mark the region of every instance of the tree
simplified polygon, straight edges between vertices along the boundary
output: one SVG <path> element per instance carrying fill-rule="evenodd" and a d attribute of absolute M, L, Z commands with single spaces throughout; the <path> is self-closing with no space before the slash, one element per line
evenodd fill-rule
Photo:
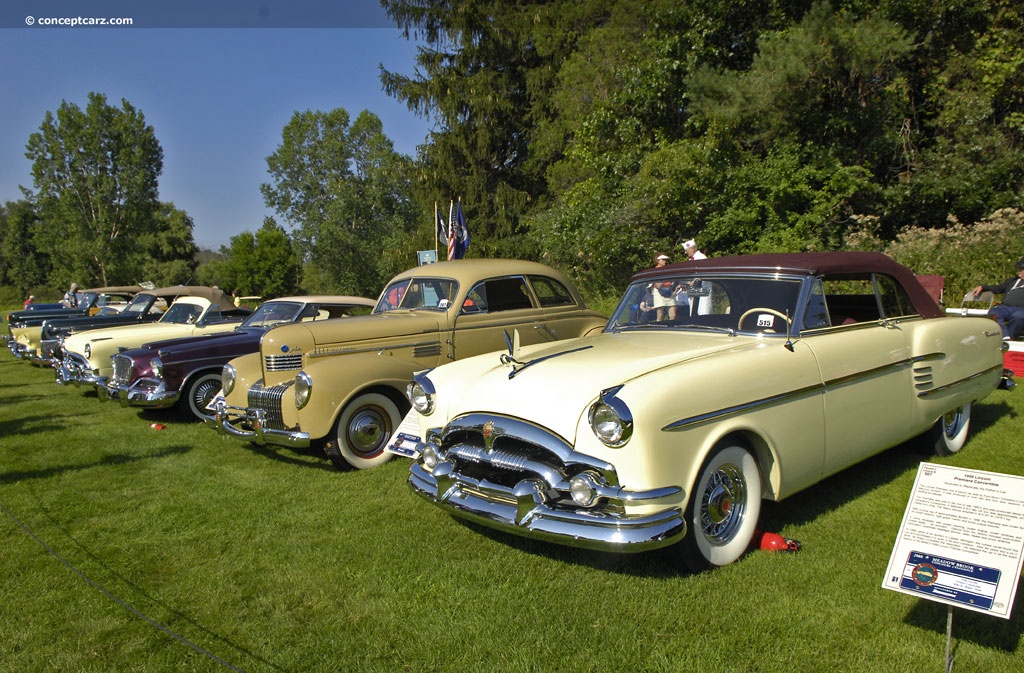
<path fill-rule="evenodd" d="M 152 127 L 146 124 L 142 113 L 123 100 L 120 108 L 108 105 L 104 95 L 90 92 L 88 105 L 84 111 L 75 104 L 63 101 L 56 114 L 47 112 L 39 131 L 30 135 L 25 156 L 32 161 L 32 175 L 36 191 L 33 198 L 43 224 L 37 237 L 41 248 L 49 252 L 60 274 L 86 284 L 129 281 L 137 251 L 133 246 L 134 237 L 151 224 L 157 207 L 158 177 L 162 170 L 163 154 Z"/>
<path fill-rule="evenodd" d="M 287 232 L 271 218 L 266 217 L 262 226 L 255 234 L 246 231 L 231 238 L 226 253 L 227 257 L 219 271 L 223 287 L 236 292 L 241 296 L 258 296 L 270 298 L 297 294 L 301 269 L 300 256 Z"/>
<path fill-rule="evenodd" d="M 37 250 L 34 239 L 38 219 L 32 204 L 24 200 L 14 202 L 7 202 L 0 210 L 0 285 L 8 285 L 17 289 L 19 295 L 26 295 L 30 289 L 45 284 L 49 274 L 49 258 Z"/>
<path fill-rule="evenodd" d="M 346 110 L 340 108 L 329 112 L 309 111 L 295 113 L 283 131 L 282 143 L 267 160 L 272 182 L 260 185 L 266 203 L 295 227 L 295 236 L 308 267 L 303 285 L 307 290 L 376 296 L 390 277 L 411 264 L 413 247 L 404 248 L 402 241 L 410 240 L 416 227 L 416 214 L 410 198 L 409 159 L 395 152 L 377 116 L 365 110 L 352 124 Z"/>
<path fill-rule="evenodd" d="M 194 224 L 192 218 L 184 211 L 178 209 L 171 203 L 161 202 L 153 215 L 150 228 L 142 232 L 136 237 L 133 247 L 137 253 L 136 258 L 139 262 L 134 273 L 136 278 L 151 281 L 161 287 L 176 284 L 188 284 L 194 277 L 197 264 L 196 259 L 197 248 L 193 239 Z"/>

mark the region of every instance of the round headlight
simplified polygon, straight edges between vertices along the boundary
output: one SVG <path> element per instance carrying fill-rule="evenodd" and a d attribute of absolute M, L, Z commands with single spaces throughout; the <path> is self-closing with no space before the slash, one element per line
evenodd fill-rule
<path fill-rule="evenodd" d="M 623 401 L 615 397 L 617 388 L 602 392 L 600 399 L 591 406 L 588 417 L 591 428 L 597 438 L 606 445 L 613 448 L 623 447 L 630 440 L 633 430 L 633 421 L 631 413 Z"/>
<path fill-rule="evenodd" d="M 312 387 L 312 381 L 310 376 L 303 371 L 300 371 L 295 380 L 295 403 L 296 409 L 301 409 L 305 407 L 310 398 Z"/>
<path fill-rule="evenodd" d="M 91 344 L 87 343 L 84 347 L 84 354 L 86 358 L 91 358 L 92 351 Z"/>
<path fill-rule="evenodd" d="M 424 378 L 417 378 L 408 384 L 407 389 L 407 395 L 413 408 L 419 413 L 423 415 L 428 415 L 433 411 L 434 405 L 435 391 L 429 379 Z"/>
<path fill-rule="evenodd" d="M 150 367 L 153 375 L 158 377 L 162 377 L 163 373 L 163 365 L 162 360 L 158 357 L 153 357 L 150 362 Z"/>
<path fill-rule="evenodd" d="M 223 391 L 225 395 L 230 394 L 234 388 L 236 380 L 236 371 L 233 366 L 228 364 L 223 367 L 221 378 Z"/>
<path fill-rule="evenodd" d="M 597 484 L 593 477 L 587 473 L 580 473 L 570 479 L 570 494 L 574 502 L 581 507 L 590 507 L 597 501 Z"/>

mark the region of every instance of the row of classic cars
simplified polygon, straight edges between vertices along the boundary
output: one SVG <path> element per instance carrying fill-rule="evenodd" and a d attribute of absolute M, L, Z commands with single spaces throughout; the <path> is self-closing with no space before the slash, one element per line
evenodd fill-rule
<path fill-rule="evenodd" d="M 989 318 L 947 318 L 908 269 L 877 253 L 806 253 L 729 257 L 687 262 L 636 273 L 610 320 L 588 309 L 569 279 L 545 265 L 509 260 L 462 260 L 417 267 L 394 277 L 375 302 L 353 298 L 287 298 L 264 303 L 247 322 L 206 336 L 125 345 L 114 329 L 65 338 L 62 372 L 96 384 L 102 396 L 149 408 L 180 404 L 222 434 L 242 441 L 293 447 L 321 445 L 333 462 L 346 467 L 371 468 L 397 455 L 412 457 L 408 479 L 412 491 L 458 517 L 515 534 L 591 549 L 632 552 L 674 545 L 682 561 L 695 570 L 732 563 L 752 545 L 762 500 L 781 500 L 860 460 L 911 439 L 924 438 L 940 456 L 959 451 L 966 439 L 973 403 L 1012 381 L 1003 367 L 1001 331 Z M 673 298 L 670 310 L 650 310 L 653 291 Z M 320 308 L 335 300 L 350 302 L 336 313 Z"/>
<path fill-rule="evenodd" d="M 15 357 L 25 359 L 38 355 L 43 326 L 47 321 L 72 318 L 89 319 L 94 316 L 117 314 L 144 288 L 140 285 L 108 286 L 87 289 L 76 293 L 76 307 L 69 307 L 62 304 L 32 304 L 19 311 L 8 313 L 7 318 L 9 334 L 6 338 L 8 348 Z"/>

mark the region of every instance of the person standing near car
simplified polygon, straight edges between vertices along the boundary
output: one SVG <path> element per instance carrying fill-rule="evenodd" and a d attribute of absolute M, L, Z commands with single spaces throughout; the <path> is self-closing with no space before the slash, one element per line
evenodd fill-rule
<path fill-rule="evenodd" d="M 694 260 L 698 260 L 707 259 L 707 256 L 699 250 L 694 239 L 689 239 L 683 243 L 683 248 L 689 259 Z"/>
<path fill-rule="evenodd" d="M 27 309 L 29 305 L 31 305 L 34 301 L 34 295 L 30 294 L 25 300 L 23 303 L 23 309 Z"/>
<path fill-rule="evenodd" d="M 77 308 L 78 304 L 78 300 L 77 293 L 79 286 L 76 282 L 72 282 L 68 291 L 64 295 L 61 303 L 68 308 Z"/>
<path fill-rule="evenodd" d="M 975 297 L 983 292 L 988 291 L 1003 295 L 1002 303 L 991 308 L 988 314 L 996 320 L 1003 332 L 1003 340 L 1007 341 L 1011 340 L 1024 329 L 1024 256 L 1015 263 L 1017 275 L 1009 278 L 1002 283 L 995 285 L 979 285 L 972 290 Z"/>

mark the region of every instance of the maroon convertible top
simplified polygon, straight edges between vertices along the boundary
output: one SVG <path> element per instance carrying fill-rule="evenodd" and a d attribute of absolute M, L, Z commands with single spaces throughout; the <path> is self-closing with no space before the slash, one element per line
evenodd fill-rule
<path fill-rule="evenodd" d="M 781 273 L 815 276 L 836 276 L 873 273 L 877 273 L 893 277 L 902 285 L 919 314 L 926 318 L 945 317 L 944 312 L 924 288 L 910 269 L 896 262 L 882 253 L 854 251 L 836 252 L 777 253 L 730 256 L 680 262 L 656 269 L 645 270 L 635 274 L 634 280 L 658 277 L 667 273 L 710 271 L 762 272 L 771 271 Z"/>

